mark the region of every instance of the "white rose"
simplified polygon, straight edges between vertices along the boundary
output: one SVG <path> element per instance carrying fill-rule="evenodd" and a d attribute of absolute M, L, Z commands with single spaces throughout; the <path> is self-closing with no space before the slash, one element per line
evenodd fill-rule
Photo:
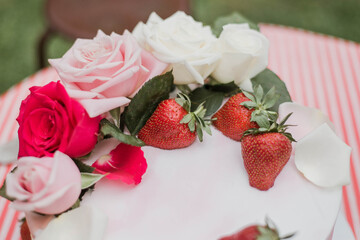
<path fill-rule="evenodd" d="M 245 81 L 251 79 L 266 68 L 268 64 L 268 54 L 269 42 L 264 35 L 259 32 L 249 28 L 248 24 L 228 24 L 223 27 L 223 30 L 218 40 L 217 47 L 217 51 L 222 55 L 218 65 L 212 75 L 216 79 L 220 82 L 224 83 L 228 83 L 232 81 L 239 85 Z"/>
<path fill-rule="evenodd" d="M 151 14 L 146 24 L 140 22 L 133 31 L 133 35 L 135 36 L 142 47 L 149 51 L 157 58 L 163 62 L 171 64 L 170 66 L 173 70 L 175 84 L 181 84 L 198 83 L 203 84 L 205 79 L 212 73 L 216 65 L 220 55 L 214 51 L 214 49 L 217 39 L 212 33 L 209 26 L 203 26 L 202 23 L 195 21 L 192 17 L 187 15 L 183 12 L 177 12 L 168 18 L 163 20 L 155 13 Z"/>

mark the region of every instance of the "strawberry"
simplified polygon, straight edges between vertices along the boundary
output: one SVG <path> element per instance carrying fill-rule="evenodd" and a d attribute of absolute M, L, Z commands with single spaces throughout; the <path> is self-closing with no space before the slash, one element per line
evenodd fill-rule
<path fill-rule="evenodd" d="M 21 239 L 24 240 L 31 240 L 31 234 L 28 226 L 26 220 L 21 224 L 20 235 L 21 233 Z"/>
<path fill-rule="evenodd" d="M 276 119 L 272 119 L 270 128 L 266 128 L 262 126 L 258 129 L 251 129 L 245 132 L 242 141 L 241 139 L 242 155 L 246 171 L 247 171 L 249 178 L 249 182 L 251 186 L 264 191 L 270 189 L 274 184 L 276 178 L 290 158 L 292 150 L 292 146 L 291 141 L 295 141 L 292 137 L 290 133 L 285 132 L 289 125 L 284 125 L 285 121 L 292 115 L 290 113 L 280 124 L 276 123 Z"/>
<path fill-rule="evenodd" d="M 213 117 L 213 118 L 217 119 L 212 124 L 226 136 L 236 141 L 240 141 L 243 133 L 247 130 L 251 128 L 257 128 L 258 126 L 255 122 L 251 122 L 251 113 L 255 110 L 251 110 L 245 107 L 240 105 L 242 102 L 251 101 L 242 93 L 238 93 L 230 98 L 219 111 L 216 112 Z"/>
<path fill-rule="evenodd" d="M 161 102 L 152 115 L 147 121 L 143 128 L 139 131 L 138 136 L 146 145 L 152 146 L 163 149 L 175 149 L 187 147 L 195 141 L 197 134 L 201 142 L 203 134 L 201 130 L 204 130 L 211 135 L 211 133 L 208 120 L 203 120 L 206 110 L 201 104 L 195 112 L 190 112 L 191 106 L 190 98 L 184 94 L 180 93 L 178 99 L 168 99 Z"/>
<path fill-rule="evenodd" d="M 273 106 L 276 102 L 279 96 L 275 94 L 275 88 L 270 89 L 268 93 L 264 97 L 263 88 L 259 85 L 254 87 L 254 95 L 244 91 L 235 95 L 230 98 L 218 112 L 214 114 L 213 118 L 216 119 L 212 124 L 226 136 L 234 140 L 239 141 L 242 137 L 244 132 L 249 129 L 254 128 L 259 128 L 258 123 L 266 121 L 271 114 L 275 114 L 275 112 L 269 111 L 267 109 Z"/>
<path fill-rule="evenodd" d="M 268 240 L 275 240 L 286 239 L 290 238 L 295 235 L 294 234 L 290 234 L 286 236 L 282 237 L 279 236 L 278 230 L 274 227 L 270 227 L 269 223 L 267 223 L 266 226 L 254 225 L 249 226 L 234 234 L 229 236 L 223 237 L 219 240 L 261 240 L 259 239 Z"/>

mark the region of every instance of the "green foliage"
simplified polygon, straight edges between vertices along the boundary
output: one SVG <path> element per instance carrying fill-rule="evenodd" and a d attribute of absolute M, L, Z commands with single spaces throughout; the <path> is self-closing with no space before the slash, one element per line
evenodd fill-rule
<path fill-rule="evenodd" d="M 191 111 L 195 111 L 202 103 L 206 111 L 205 116 L 210 116 L 216 112 L 219 108 L 221 105 L 224 98 L 224 93 L 210 90 L 203 87 L 200 87 L 191 92 L 189 96 L 191 100 L 192 104 Z"/>
<path fill-rule="evenodd" d="M 105 175 L 100 174 L 88 173 L 81 173 L 81 189 L 86 189 L 92 186 L 97 182 L 102 179 Z"/>
<path fill-rule="evenodd" d="M 280 96 L 276 102 L 270 109 L 271 110 L 277 112 L 278 110 L 279 105 L 284 102 L 291 102 L 291 98 L 289 93 L 284 82 L 274 73 L 270 70 L 269 69 L 265 69 L 265 70 L 252 79 L 251 79 L 253 86 L 260 85 L 262 86 L 264 92 L 268 92 L 271 88 L 275 87 L 275 94 Z"/>
<path fill-rule="evenodd" d="M 212 28 L 213 32 L 216 36 L 219 36 L 221 33 L 224 25 L 232 23 L 236 23 L 239 24 L 248 23 L 250 28 L 255 30 L 259 31 L 259 28 L 256 23 L 253 22 L 248 19 L 239 13 L 235 12 L 231 14 L 226 16 L 219 17 L 214 23 Z"/>
<path fill-rule="evenodd" d="M 126 109 L 124 113 L 124 118 L 125 124 L 129 130 L 132 135 L 136 135 L 145 124 L 157 107 L 160 102 L 166 99 L 168 99 L 173 85 L 173 75 L 171 71 L 161 75 L 157 76 L 145 83 L 143 87 L 140 90 L 134 97 Z"/>
<path fill-rule="evenodd" d="M 6 181 L 4 181 L 3 185 L 0 189 L 0 196 L 10 201 L 13 201 L 14 199 L 10 197 L 6 194 Z"/>
<path fill-rule="evenodd" d="M 77 159 L 73 159 L 74 162 L 77 166 L 80 172 L 85 173 L 91 173 L 96 169 L 88 165 Z"/>
<path fill-rule="evenodd" d="M 100 131 L 104 136 L 110 136 L 115 138 L 121 142 L 125 143 L 129 145 L 136 146 L 144 146 L 145 144 L 144 142 L 134 136 L 129 135 L 125 134 L 115 125 L 108 120 L 106 119 L 102 119 L 100 123 L 101 126 Z"/>

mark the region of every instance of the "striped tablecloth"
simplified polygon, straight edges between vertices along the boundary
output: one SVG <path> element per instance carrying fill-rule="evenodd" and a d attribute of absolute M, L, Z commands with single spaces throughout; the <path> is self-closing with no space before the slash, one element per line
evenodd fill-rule
<path fill-rule="evenodd" d="M 329 115 L 342 139 L 353 148 L 351 166 L 351 185 L 344 187 L 343 194 L 343 203 L 348 221 L 356 235 L 356 239 L 360 239 L 360 152 L 360 45 L 352 42 L 297 29 L 279 26 L 263 24 L 260 29 L 270 40 L 269 68 L 276 72 L 286 84 L 294 101 L 309 106 L 318 108 Z M 43 70 L 28 78 L 6 92 L 0 99 L 0 144 L 15 138 L 17 127 L 16 119 L 21 100 L 27 96 L 29 87 L 33 85 L 42 85 L 53 80 L 57 80 L 57 74 L 53 69 L 49 68 Z M 0 240 L 20 239 L 18 219 L 23 216 L 9 207 L 9 202 L 1 197 L 0 202 Z M 11 168 L 10 166 L 0 166 L 0 186 Z"/>

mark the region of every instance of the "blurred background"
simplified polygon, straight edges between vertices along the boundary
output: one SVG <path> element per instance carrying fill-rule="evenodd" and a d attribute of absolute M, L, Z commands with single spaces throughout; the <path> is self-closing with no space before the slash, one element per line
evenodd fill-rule
<path fill-rule="evenodd" d="M 253 21 L 258 22 L 278 24 L 301 28 L 350 40 L 360 43 L 360 0 L 270 0 L 191 0 L 188 4 L 189 11 L 194 18 L 208 24 L 212 24 L 217 17 L 230 14 L 237 11 Z M 45 16 L 45 4 L 47 0 L 0 0 L 0 93 L 23 79 L 39 70 L 38 57 L 38 43 L 49 25 Z M 59 34 L 53 34 L 45 44 L 45 58 L 54 58 L 61 57 L 72 44 L 74 40 L 71 37 Z M 153 6 L 151 0 L 131 0 L 132 4 L 138 2 L 138 11 L 142 11 L 144 6 L 148 7 Z M 95 0 L 69 0 L 74 2 L 79 1 L 83 4 L 87 4 Z M 133 13 L 134 11 L 126 9 L 127 13 Z M 60 2 L 62 0 L 54 0 Z"/>

